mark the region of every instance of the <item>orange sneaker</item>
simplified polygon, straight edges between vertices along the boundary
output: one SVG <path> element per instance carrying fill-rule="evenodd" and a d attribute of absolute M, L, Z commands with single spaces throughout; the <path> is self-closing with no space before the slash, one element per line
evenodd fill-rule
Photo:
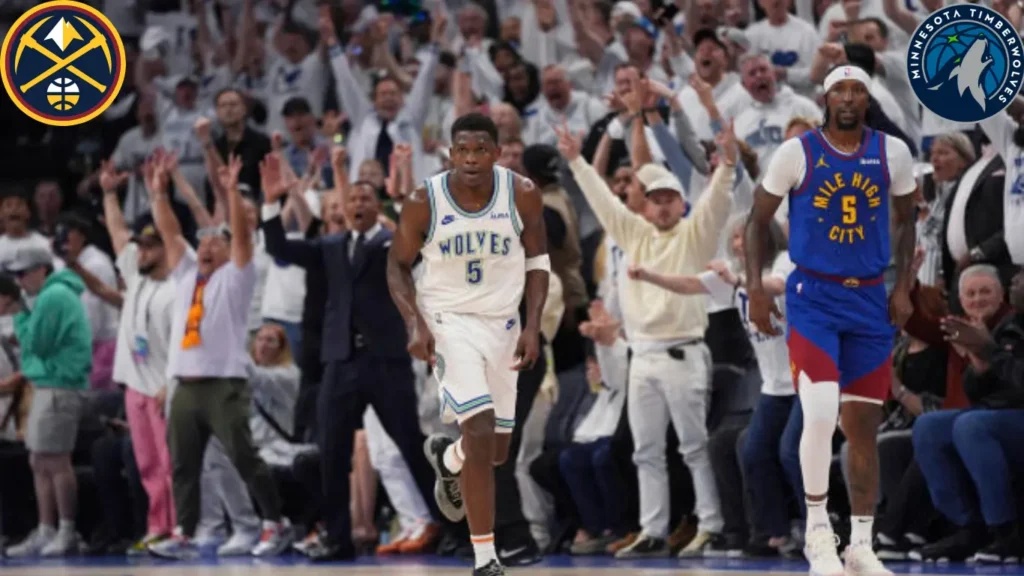
<path fill-rule="evenodd" d="M 440 536 L 440 526 L 431 522 L 417 525 L 410 537 L 403 542 L 400 547 L 401 554 L 406 555 L 417 555 L 431 553 Z"/>
<path fill-rule="evenodd" d="M 635 533 L 631 533 L 620 539 L 608 545 L 606 552 L 611 555 L 615 554 L 620 550 L 625 548 L 633 544 L 639 536 L 639 532 Z"/>
<path fill-rule="evenodd" d="M 376 549 L 376 555 L 381 556 L 396 555 L 401 553 L 401 546 L 408 541 L 405 539 L 397 539 L 386 544 L 378 545 Z"/>

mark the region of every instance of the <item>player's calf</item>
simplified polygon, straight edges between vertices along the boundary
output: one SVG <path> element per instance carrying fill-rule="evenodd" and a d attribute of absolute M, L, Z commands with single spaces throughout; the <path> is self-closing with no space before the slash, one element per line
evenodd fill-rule
<path fill-rule="evenodd" d="M 841 412 L 842 427 L 849 446 L 848 459 L 850 500 L 851 504 L 851 529 L 850 544 L 846 551 L 845 571 L 848 576 L 888 576 L 892 574 L 878 559 L 873 549 L 873 537 L 872 530 L 875 505 L 877 501 L 878 478 L 877 431 L 882 418 L 881 405 L 872 401 L 844 401 Z"/>

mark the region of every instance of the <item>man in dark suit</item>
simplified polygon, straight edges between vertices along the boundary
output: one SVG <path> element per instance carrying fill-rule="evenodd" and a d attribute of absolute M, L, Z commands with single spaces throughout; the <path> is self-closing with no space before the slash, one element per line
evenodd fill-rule
<path fill-rule="evenodd" d="M 1005 167 L 1002 157 L 996 155 L 989 157 L 983 157 L 977 161 L 984 164 L 978 173 L 974 176 L 975 170 L 968 169 L 945 200 L 945 213 L 942 229 L 942 274 L 952 310 L 962 311 L 958 291 L 958 278 L 961 271 L 972 264 L 987 263 L 997 267 L 1005 286 L 1017 270 L 1011 260 L 1004 237 L 1003 199 L 1005 175 Z M 954 233 L 967 244 L 957 249 L 968 251 L 957 259 L 952 252 L 954 245 L 949 239 Z M 971 178 L 970 183 L 963 180 L 969 173 Z M 958 204 L 962 209 L 954 209 Z"/>
<path fill-rule="evenodd" d="M 434 474 L 423 453 L 424 436 L 420 428 L 411 359 L 406 349 L 407 337 L 403 321 L 390 296 L 385 275 L 387 256 L 393 234 L 378 223 L 378 202 L 373 187 L 357 183 L 350 186 L 345 203 L 350 230 L 312 240 L 287 240 L 280 220 L 281 200 L 287 192 L 287 183 L 280 179 L 280 158 L 269 154 L 261 168 L 265 201 L 262 212 L 266 245 L 269 254 L 308 269 L 319 267 L 326 271 L 327 293 L 321 353 L 324 370 L 317 403 L 318 437 L 324 493 L 324 514 L 327 536 L 324 545 L 306 553 L 315 561 L 354 559 L 351 531 L 349 473 L 351 469 L 354 433 L 361 425 L 366 406 L 372 405 L 384 428 L 400 450 L 434 517 L 438 516 L 433 497 Z"/>

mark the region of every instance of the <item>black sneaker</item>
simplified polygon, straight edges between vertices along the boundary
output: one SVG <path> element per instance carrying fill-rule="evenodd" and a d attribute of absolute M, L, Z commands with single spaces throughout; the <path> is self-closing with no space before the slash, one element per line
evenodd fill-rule
<path fill-rule="evenodd" d="M 445 465 L 443 456 L 448 446 L 454 443 L 452 439 L 440 434 L 434 434 L 427 438 L 424 444 L 424 454 L 434 470 L 437 477 L 435 484 L 434 495 L 440 512 L 450 521 L 454 523 L 462 521 L 466 514 L 458 475 L 448 470 Z"/>
<path fill-rule="evenodd" d="M 920 551 L 920 558 L 914 558 L 915 554 L 907 556 L 919 561 L 948 562 L 961 562 L 975 555 L 985 545 L 985 529 L 978 527 L 959 528 L 955 533 L 935 543 L 923 546 Z"/>
<path fill-rule="evenodd" d="M 876 556 L 881 560 L 892 561 L 906 561 L 909 553 L 913 547 L 907 538 L 901 537 L 895 539 L 888 536 L 883 533 L 877 533 L 875 540 L 874 548 L 876 552 Z"/>
<path fill-rule="evenodd" d="M 503 566 L 496 561 L 493 560 L 483 567 L 475 568 L 473 572 L 473 576 L 507 576 Z"/>
<path fill-rule="evenodd" d="M 974 556 L 974 560 L 979 563 L 990 564 L 1015 564 L 1021 562 L 1022 554 L 1020 536 L 1016 529 L 1011 528 L 1011 530 L 993 531 L 997 533 L 996 537 L 992 543 L 978 551 Z"/>
<path fill-rule="evenodd" d="M 736 534 L 720 534 L 716 533 L 710 535 L 703 548 L 703 557 L 710 558 L 739 558 L 743 556 L 744 546 L 743 538 Z"/>
<path fill-rule="evenodd" d="M 538 546 L 532 538 L 528 538 L 516 545 L 510 545 L 503 548 L 498 548 L 497 555 L 503 565 L 513 567 L 521 567 L 536 564 L 542 560 L 542 555 Z"/>
<path fill-rule="evenodd" d="M 615 555 L 615 559 L 668 558 L 671 551 L 666 540 L 662 538 L 654 538 L 642 533 L 631 545 L 618 551 Z"/>

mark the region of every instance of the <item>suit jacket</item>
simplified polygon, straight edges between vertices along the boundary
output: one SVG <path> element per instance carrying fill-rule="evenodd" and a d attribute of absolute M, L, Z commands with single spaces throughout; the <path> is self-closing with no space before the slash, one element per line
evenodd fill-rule
<path fill-rule="evenodd" d="M 966 207 L 963 224 L 969 249 L 979 248 L 986 254 L 983 261 L 998 267 L 1005 283 L 1012 276 L 1015 270 L 1004 239 L 1003 204 L 1005 173 L 1005 166 L 1001 157 L 997 156 L 990 160 L 977 179 Z M 941 233 L 942 259 L 943 275 L 947 289 L 951 295 L 956 293 L 956 261 L 949 252 L 946 237 L 953 205 L 959 183 L 944 202 L 946 210 Z"/>
<path fill-rule="evenodd" d="M 360 333 L 368 352 L 377 358 L 411 361 L 407 351 L 407 335 L 404 322 L 390 295 L 386 277 L 387 256 L 393 236 L 389 230 L 382 229 L 357 249 L 351 262 L 347 256 L 351 233 L 345 232 L 315 239 L 291 240 L 286 238 L 280 216 L 264 221 L 265 242 L 268 253 L 275 257 L 310 270 L 319 267 L 325 271 L 327 297 L 324 311 L 320 362 L 345 361 L 353 354 L 353 334 Z"/>

